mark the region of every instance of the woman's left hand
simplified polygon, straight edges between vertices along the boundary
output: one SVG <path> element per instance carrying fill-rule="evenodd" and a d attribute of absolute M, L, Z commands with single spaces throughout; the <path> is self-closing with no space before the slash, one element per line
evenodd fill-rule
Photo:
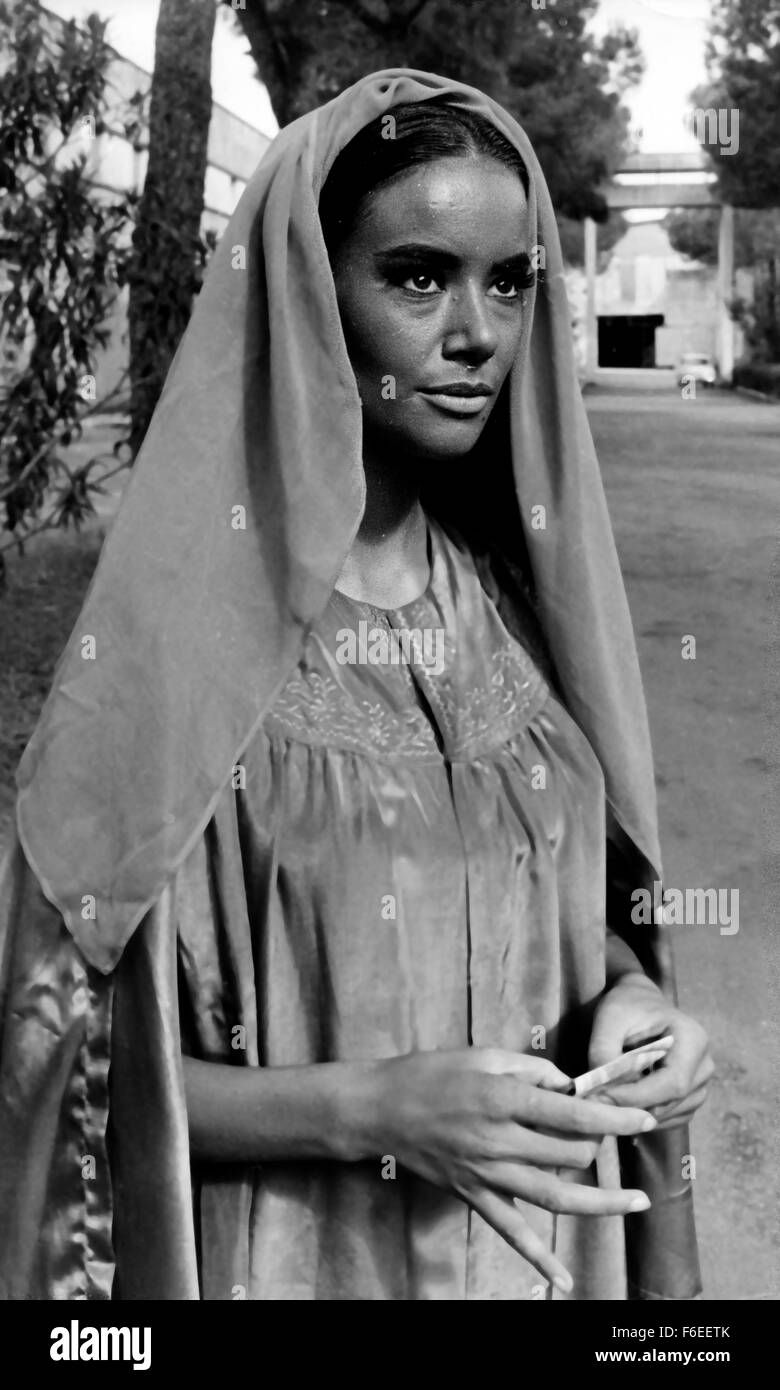
<path fill-rule="evenodd" d="M 594 1068 L 604 1064 L 649 1037 L 670 1033 L 674 1036 L 674 1044 L 656 1071 L 633 1082 L 607 1087 L 598 1097 L 609 1096 L 619 1105 L 630 1105 L 654 1112 L 661 1129 L 684 1123 L 704 1101 L 714 1068 L 705 1031 L 696 1021 L 678 1010 L 646 976 L 633 972 L 624 976 L 605 994 L 595 1011 L 589 1050 L 589 1067 Z"/>

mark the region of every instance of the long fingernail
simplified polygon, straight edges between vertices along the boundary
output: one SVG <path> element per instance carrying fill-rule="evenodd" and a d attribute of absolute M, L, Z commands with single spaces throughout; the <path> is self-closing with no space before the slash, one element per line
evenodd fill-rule
<path fill-rule="evenodd" d="M 646 1210 L 651 1206 L 650 1200 L 645 1194 L 641 1194 L 633 1199 L 628 1210 L 631 1212 L 638 1212 Z"/>
<path fill-rule="evenodd" d="M 570 1293 L 573 1287 L 573 1282 L 570 1276 L 559 1274 L 553 1280 L 554 1285 L 561 1293 Z"/>

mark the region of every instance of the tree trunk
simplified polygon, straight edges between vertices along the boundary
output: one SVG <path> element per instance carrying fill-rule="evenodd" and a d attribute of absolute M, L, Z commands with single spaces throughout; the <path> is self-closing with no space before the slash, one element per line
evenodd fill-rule
<path fill-rule="evenodd" d="M 175 351 L 190 316 L 193 297 L 199 286 L 203 244 L 200 236 L 212 101 L 210 73 L 216 10 L 215 0 L 161 0 L 156 33 L 155 65 L 151 93 L 148 167 L 133 240 L 134 252 L 130 275 L 129 323 L 132 431 L 131 442 L 134 454 L 140 447 Z"/>
<path fill-rule="evenodd" d="M 222 0 L 232 9 L 245 34 L 260 77 L 267 90 L 274 114 L 280 127 L 289 123 L 294 108 L 295 86 L 299 74 L 295 71 L 289 47 L 284 38 L 284 15 L 279 23 L 276 16 L 270 13 L 262 0 L 244 0 L 243 4 Z"/>

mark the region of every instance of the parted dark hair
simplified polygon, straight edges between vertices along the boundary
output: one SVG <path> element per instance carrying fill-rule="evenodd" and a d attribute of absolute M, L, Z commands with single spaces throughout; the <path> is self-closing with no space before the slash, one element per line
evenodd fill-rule
<path fill-rule="evenodd" d="M 435 100 L 400 104 L 362 128 L 337 157 L 327 177 L 320 196 L 319 212 L 325 242 L 330 258 L 352 229 L 365 202 L 375 191 L 416 166 L 449 157 L 490 157 L 516 173 L 528 193 L 528 174 L 521 156 L 505 136 L 486 118 L 466 108 Z"/>

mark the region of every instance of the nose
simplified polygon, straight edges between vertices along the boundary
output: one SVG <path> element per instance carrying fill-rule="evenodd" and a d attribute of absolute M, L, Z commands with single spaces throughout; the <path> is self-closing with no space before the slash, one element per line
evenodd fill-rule
<path fill-rule="evenodd" d="M 476 284 L 469 284 L 453 295 L 443 346 L 443 356 L 450 360 L 460 360 L 476 366 L 494 356 L 497 346 L 497 334 L 482 288 Z"/>

